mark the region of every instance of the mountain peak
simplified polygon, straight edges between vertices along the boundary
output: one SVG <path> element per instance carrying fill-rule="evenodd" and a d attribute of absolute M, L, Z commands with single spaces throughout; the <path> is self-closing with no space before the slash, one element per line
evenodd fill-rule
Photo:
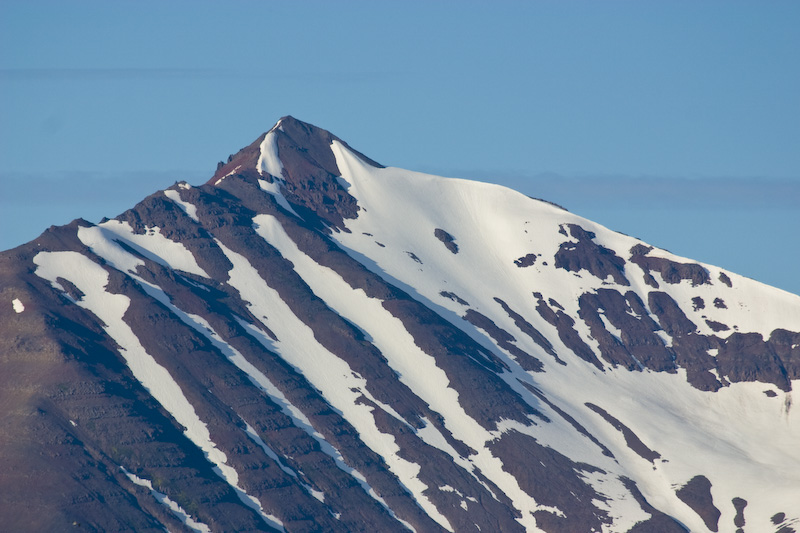
<path fill-rule="evenodd" d="M 314 125 L 297 119 L 290 115 L 286 115 L 278 120 L 272 128 L 257 138 L 254 142 L 228 157 L 226 162 L 220 161 L 214 174 L 208 183 L 215 185 L 222 179 L 233 174 L 250 175 L 262 175 L 266 173 L 281 179 L 287 177 L 277 172 L 269 172 L 271 166 L 274 171 L 279 165 L 286 169 L 288 163 L 297 163 L 297 153 L 302 154 L 300 158 L 334 176 L 341 175 L 330 147 L 334 140 L 339 141 L 363 160 L 376 167 L 383 166 L 353 149 L 338 137 L 330 132 Z"/>
<path fill-rule="evenodd" d="M 325 227 L 344 229 L 343 219 L 355 218 L 358 208 L 356 201 L 339 181 L 341 174 L 331 147 L 336 140 L 369 165 L 379 168 L 384 167 L 350 147 L 347 143 L 328 131 L 288 115 L 283 117 L 268 131 L 257 138 L 254 142 L 228 158 L 227 162 L 220 162 L 215 173 L 208 184 L 219 186 L 229 177 L 236 176 L 252 182 L 258 182 L 262 188 L 286 199 L 293 209 L 307 220 L 321 219 L 322 224 L 315 224 L 321 229 Z"/>

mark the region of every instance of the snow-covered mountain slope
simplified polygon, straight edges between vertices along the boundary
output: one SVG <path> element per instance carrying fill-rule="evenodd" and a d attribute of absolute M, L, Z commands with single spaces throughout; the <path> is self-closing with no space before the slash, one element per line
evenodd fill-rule
<path fill-rule="evenodd" d="M 286 116 L 274 128 L 220 165 L 208 184 L 196 187 L 181 183 L 155 194 L 115 219 L 95 225 L 81 220 L 48 231 L 33 242 L 0 256 L 0 325 L 2 432 L 0 516 L 15 530 L 58 530 L 74 523 L 88 530 L 303 531 L 750 531 L 794 531 L 800 524 L 800 416 L 791 403 L 800 378 L 800 298 L 713 266 L 681 258 L 540 201 L 498 186 L 382 167 L 326 131 Z"/>

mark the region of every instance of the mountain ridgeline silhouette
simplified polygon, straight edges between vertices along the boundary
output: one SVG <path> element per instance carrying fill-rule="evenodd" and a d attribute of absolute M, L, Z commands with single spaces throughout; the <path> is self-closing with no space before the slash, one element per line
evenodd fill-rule
<path fill-rule="evenodd" d="M 800 377 L 800 298 L 714 266 L 681 258 L 541 201 L 499 186 L 381 166 L 324 129 L 284 116 L 273 128 L 221 163 L 207 183 L 197 186 L 181 182 L 150 196 L 112 220 L 94 224 L 78 218 L 0 256 L 0 459 L 0 513 L 5 528 L 15 531 L 407 531 L 684 532 L 794 531 L 800 523 L 800 421 L 792 402 Z"/>

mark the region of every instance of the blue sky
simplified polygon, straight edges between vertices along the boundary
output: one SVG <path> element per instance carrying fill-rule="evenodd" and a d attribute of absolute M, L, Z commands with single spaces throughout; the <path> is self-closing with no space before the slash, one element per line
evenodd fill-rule
<path fill-rule="evenodd" d="M 574 212 L 682 255 L 714 264 L 799 294 L 800 236 L 800 2 L 756 2 L 620 1 L 598 2 L 278 2 L 26 1 L 2 0 L 0 12 L 0 250 L 32 239 L 51 224 L 64 224 L 79 216 L 95 222 L 104 216 L 113 217 L 147 195 L 182 178 L 196 185 L 209 179 L 217 162 L 250 142 L 286 113 L 330 130 L 380 163 L 445 175 L 496 182 L 559 203 Z"/>

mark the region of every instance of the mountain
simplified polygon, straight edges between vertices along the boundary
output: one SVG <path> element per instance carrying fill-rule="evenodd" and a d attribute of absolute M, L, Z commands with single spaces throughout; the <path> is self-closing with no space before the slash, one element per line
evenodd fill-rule
<path fill-rule="evenodd" d="M 8 531 L 303 531 L 790 532 L 800 529 L 800 417 L 791 403 L 800 379 L 800 298 L 713 266 L 681 258 L 541 201 L 499 186 L 383 167 L 322 129 L 286 116 L 249 146 L 222 162 L 206 185 L 179 183 L 96 225 L 80 219 L 0 255 L 0 513 Z"/>

